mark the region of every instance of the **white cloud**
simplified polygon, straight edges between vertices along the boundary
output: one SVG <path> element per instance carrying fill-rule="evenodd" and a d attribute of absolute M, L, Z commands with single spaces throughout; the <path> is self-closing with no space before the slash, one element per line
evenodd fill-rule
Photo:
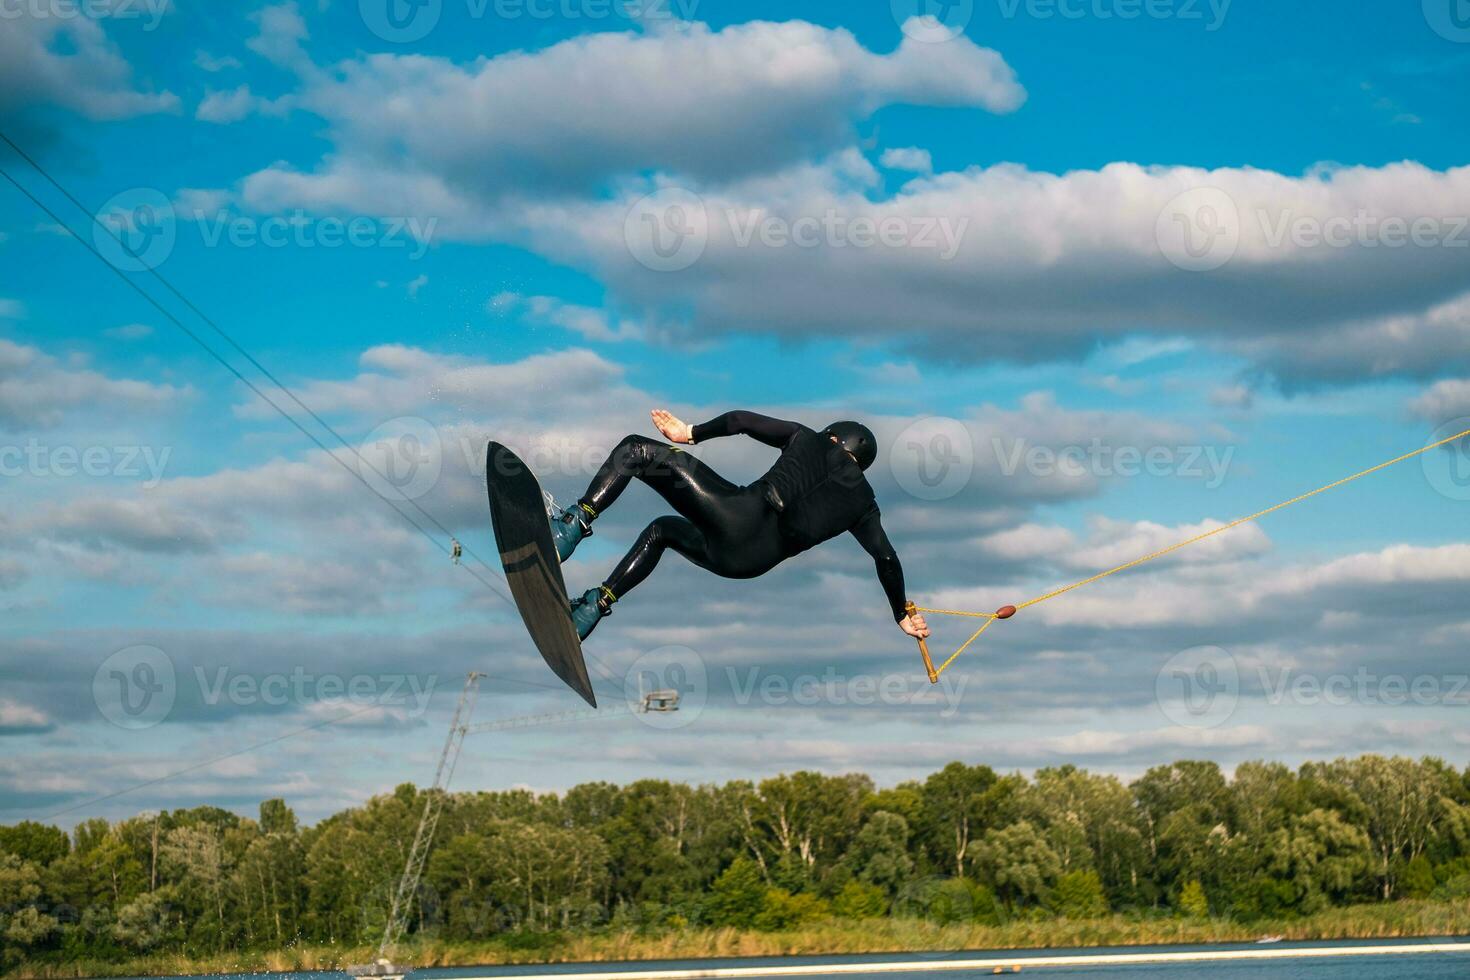
<path fill-rule="evenodd" d="M 195 53 L 194 64 L 205 72 L 214 73 L 242 67 L 241 62 L 233 56 L 226 56 L 216 57 L 201 49 Z"/>
<path fill-rule="evenodd" d="M 280 115 L 287 111 L 295 103 L 291 95 L 272 100 L 254 95 L 247 83 L 230 90 L 209 91 L 196 109 L 195 117 L 202 121 L 220 124 L 227 124 L 237 122 L 253 114 Z"/>
<path fill-rule="evenodd" d="M 0 339 L 0 430 L 55 426 L 67 412 L 88 410 L 125 411 L 159 410 L 190 394 L 190 389 L 108 377 L 94 370 L 66 365 L 36 348 Z"/>
<path fill-rule="evenodd" d="M 97 120 L 109 120 L 177 110 L 179 102 L 170 92 L 150 93 L 132 88 L 132 68 L 107 37 L 100 21 L 86 17 L 20 17 L 5 17 L 5 29 L 0 32 L 0 116 L 35 105 L 55 105 Z"/>
<path fill-rule="evenodd" d="M 700 178 L 722 179 L 772 170 L 848 144 L 855 121 L 890 103 L 979 107 L 1010 112 L 1024 100 L 1024 92 L 999 54 L 962 39 L 937 47 L 908 39 L 886 56 L 866 50 L 848 32 L 792 21 L 735 24 L 717 31 L 696 22 L 648 32 L 601 32 L 568 39 L 539 51 L 509 53 L 459 66 L 441 58 L 375 55 L 337 65 L 329 73 L 303 67 L 302 107 L 326 117 L 338 146 L 329 165 L 311 175 L 276 167 L 254 175 L 245 184 L 250 198 L 265 203 L 285 195 L 351 206 L 373 172 L 388 168 L 387 178 L 415 200 L 465 196 L 494 200 L 537 192 L 594 191 L 612 177 L 658 167 Z M 270 40 L 251 43 L 279 60 L 293 62 L 303 33 L 284 13 Z"/>
<path fill-rule="evenodd" d="M 1470 415 L 1470 379 L 1447 379 L 1436 383 L 1412 401 L 1410 407 L 1417 415 L 1434 423 L 1438 423 Z"/>
<path fill-rule="evenodd" d="M 0 735 L 49 730 L 54 723 L 44 711 L 31 705 L 21 703 L 8 698 L 0 697 Z"/>
<path fill-rule="evenodd" d="M 133 323 L 103 330 L 103 335 L 111 339 L 129 341 L 143 339 L 153 335 L 154 331 L 151 326 L 140 323 Z"/>
<path fill-rule="evenodd" d="M 923 174 L 931 173 L 933 169 L 932 158 L 928 150 L 917 147 L 904 147 L 885 150 L 880 158 L 881 165 L 891 169 L 903 170 Z"/>
<path fill-rule="evenodd" d="M 493 314 L 502 315 L 517 313 L 534 322 L 544 323 L 574 332 L 590 342 L 607 343 L 641 340 L 646 336 L 643 326 L 635 321 L 618 318 L 606 309 L 566 303 L 558 298 L 547 296 L 524 296 L 511 292 L 502 292 L 492 297 L 487 303 L 487 310 Z"/>

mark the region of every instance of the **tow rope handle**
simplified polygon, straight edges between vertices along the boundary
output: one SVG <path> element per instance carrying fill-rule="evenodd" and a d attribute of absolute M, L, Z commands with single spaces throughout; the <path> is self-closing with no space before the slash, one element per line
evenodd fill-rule
<path fill-rule="evenodd" d="M 922 638 L 917 638 L 918 646 L 931 684 L 938 684 L 938 674 L 933 664 L 926 640 Z M 905 608 L 906 615 L 911 618 L 918 612 L 915 602 L 907 601 Z"/>

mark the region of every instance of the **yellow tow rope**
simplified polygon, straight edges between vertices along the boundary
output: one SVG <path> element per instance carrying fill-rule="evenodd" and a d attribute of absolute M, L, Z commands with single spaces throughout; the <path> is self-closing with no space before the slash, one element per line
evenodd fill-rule
<path fill-rule="evenodd" d="M 1153 552 L 1015 605 L 1007 605 L 991 613 L 933 608 L 908 604 L 909 615 L 915 612 L 984 619 L 984 623 L 937 668 L 933 666 L 926 641 L 921 639 L 919 645 L 930 681 L 936 684 L 939 676 L 968 648 L 998 620 L 1009 619 L 1020 611 L 1078 588 L 1161 557 L 1208 538 L 1253 521 L 1297 503 L 1470 435 L 1468 429 L 1312 490 Z"/>

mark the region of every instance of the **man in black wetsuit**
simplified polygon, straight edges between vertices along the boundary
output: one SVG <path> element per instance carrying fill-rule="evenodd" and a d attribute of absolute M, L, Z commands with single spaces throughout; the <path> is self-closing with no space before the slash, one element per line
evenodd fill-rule
<path fill-rule="evenodd" d="M 568 559 L 597 516 L 606 511 L 635 477 L 654 489 L 682 516 L 664 516 L 650 523 L 602 585 L 571 601 L 572 616 L 580 636 L 585 639 L 615 603 L 649 575 L 666 549 L 672 548 L 697 565 L 727 578 L 755 578 L 796 554 L 850 531 L 872 558 L 895 620 L 908 635 L 923 639 L 930 634 L 922 615 L 907 616 L 902 566 L 881 525 L 880 512 L 863 472 L 877 457 L 876 441 L 868 428 L 854 421 L 837 422 L 818 432 L 800 424 L 742 411 L 729 412 L 701 425 L 689 426 L 667 411 L 652 411 L 653 424 L 673 443 L 690 444 L 741 433 L 782 451 L 777 461 L 759 481 L 744 487 L 729 482 L 707 465 L 674 446 L 638 435 L 629 435 L 613 450 L 576 506 L 552 516 L 552 529 L 561 561 Z"/>

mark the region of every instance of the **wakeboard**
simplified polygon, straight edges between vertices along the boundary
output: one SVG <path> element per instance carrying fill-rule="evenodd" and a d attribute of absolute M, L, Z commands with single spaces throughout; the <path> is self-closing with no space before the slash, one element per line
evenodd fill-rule
<path fill-rule="evenodd" d="M 487 449 L 486 478 L 492 523 L 506 577 L 519 612 L 536 647 L 556 675 L 595 708 L 596 700 L 588 675 L 578 635 L 571 619 L 568 599 L 560 563 L 551 534 L 545 500 L 536 477 L 513 451 L 492 440 Z"/>

